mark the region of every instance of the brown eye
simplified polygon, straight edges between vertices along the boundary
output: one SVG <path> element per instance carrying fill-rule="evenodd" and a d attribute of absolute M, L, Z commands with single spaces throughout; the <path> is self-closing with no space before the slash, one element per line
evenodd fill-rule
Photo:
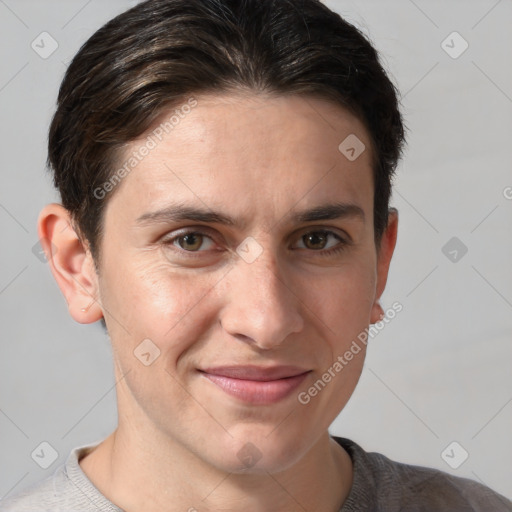
<path fill-rule="evenodd" d="M 307 249 L 311 249 L 315 251 L 319 251 L 326 248 L 330 237 L 333 239 L 335 243 L 341 241 L 340 237 L 329 231 L 312 231 L 302 236 L 302 240 L 304 244 Z"/>
<path fill-rule="evenodd" d="M 196 258 L 212 256 L 214 252 L 220 251 L 213 237 L 202 231 L 188 230 L 182 230 L 174 233 L 173 237 L 171 233 L 161 239 L 162 246 L 166 251 L 166 256 L 175 256 L 178 258 Z"/>
<path fill-rule="evenodd" d="M 350 245 L 350 242 L 346 240 L 334 232 L 327 230 L 319 230 L 306 233 L 299 238 L 299 243 L 298 248 L 309 250 L 309 252 L 318 252 L 318 255 L 326 256 L 333 255 L 343 250 Z"/>
<path fill-rule="evenodd" d="M 322 232 L 314 232 L 306 234 L 302 238 L 303 242 L 307 248 L 315 250 L 319 250 L 324 249 L 328 239 L 330 233 Z"/>
<path fill-rule="evenodd" d="M 185 250 L 190 251 L 195 251 L 199 249 L 203 243 L 203 235 L 196 233 L 191 233 L 184 235 L 177 238 L 176 239 L 180 247 Z"/>

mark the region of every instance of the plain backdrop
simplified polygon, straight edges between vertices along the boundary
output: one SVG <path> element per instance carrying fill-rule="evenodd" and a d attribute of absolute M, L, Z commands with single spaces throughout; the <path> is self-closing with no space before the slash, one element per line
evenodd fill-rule
<path fill-rule="evenodd" d="M 332 433 L 353 439 L 369 451 L 378 451 L 395 460 L 431 467 L 475 479 L 512 499 L 512 370 L 512 164 L 512 1 L 361 0 L 355 1 L 328 0 L 327 4 L 365 32 L 382 54 L 383 63 L 402 93 L 403 112 L 408 129 L 408 147 L 398 170 L 392 202 L 401 214 L 398 241 L 383 302 L 384 310 L 399 300 L 404 309 L 371 340 L 363 374 L 352 399 L 330 428 Z M 110 18 L 136 3 L 125 0 L 0 0 L 0 106 L 1 116 L 0 227 L 1 231 L 0 302 L 2 337 L 0 348 L 0 497 L 19 490 L 53 472 L 66 458 L 73 447 L 99 441 L 114 429 L 117 421 L 113 373 L 109 342 L 100 325 L 78 325 L 69 317 L 64 300 L 45 262 L 37 258 L 37 215 L 44 204 L 58 199 L 45 168 L 47 132 L 59 86 L 67 64 L 85 40 Z M 30 455 L 44 442 L 49 443 L 59 456 L 51 466 L 43 470 Z M 31 47 L 43 31 L 51 35 L 59 47 L 45 59 Z"/>

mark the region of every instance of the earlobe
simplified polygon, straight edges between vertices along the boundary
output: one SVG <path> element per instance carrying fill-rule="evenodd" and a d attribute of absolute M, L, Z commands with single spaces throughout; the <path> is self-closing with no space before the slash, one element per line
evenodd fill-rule
<path fill-rule="evenodd" d="M 380 244 L 377 250 L 377 272 L 376 293 L 374 303 L 371 312 L 371 323 L 375 323 L 381 320 L 384 315 L 383 309 L 379 302 L 386 285 L 390 265 L 393 253 L 396 245 L 398 229 L 398 210 L 395 208 L 389 208 L 388 224 L 381 238 Z"/>
<path fill-rule="evenodd" d="M 53 203 L 44 207 L 40 213 L 38 221 L 38 233 L 41 244 L 46 254 L 53 275 L 66 300 L 70 314 L 78 323 L 91 323 L 101 319 L 103 315 L 99 295 L 98 281 L 93 259 L 89 249 L 81 241 L 73 226 L 69 212 L 61 204 Z"/>
<path fill-rule="evenodd" d="M 383 319 L 385 315 L 384 311 L 378 299 L 377 298 L 372 306 L 370 324 L 374 324 Z"/>

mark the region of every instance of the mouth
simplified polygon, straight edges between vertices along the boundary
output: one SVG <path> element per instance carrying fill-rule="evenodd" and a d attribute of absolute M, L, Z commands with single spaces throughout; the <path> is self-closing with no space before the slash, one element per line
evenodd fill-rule
<path fill-rule="evenodd" d="M 255 366 L 225 366 L 223 367 L 207 368 L 199 371 L 203 376 L 227 394 L 247 403 L 258 405 L 277 403 L 291 394 L 304 380 L 311 371 L 303 368 L 292 366 L 259 367 Z"/>

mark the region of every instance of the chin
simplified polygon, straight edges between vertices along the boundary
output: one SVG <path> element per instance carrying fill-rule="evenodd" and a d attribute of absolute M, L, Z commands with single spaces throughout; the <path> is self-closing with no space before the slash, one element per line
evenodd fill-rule
<path fill-rule="evenodd" d="M 211 454 L 218 462 L 214 464 L 224 471 L 239 474 L 278 473 L 290 468 L 302 458 L 308 449 L 303 436 L 297 435 L 284 428 L 282 432 L 273 431 L 267 425 L 258 427 L 238 427 L 235 432 L 229 432 L 234 436 L 227 439 L 227 445 L 216 443 L 214 449 L 216 453 Z"/>

